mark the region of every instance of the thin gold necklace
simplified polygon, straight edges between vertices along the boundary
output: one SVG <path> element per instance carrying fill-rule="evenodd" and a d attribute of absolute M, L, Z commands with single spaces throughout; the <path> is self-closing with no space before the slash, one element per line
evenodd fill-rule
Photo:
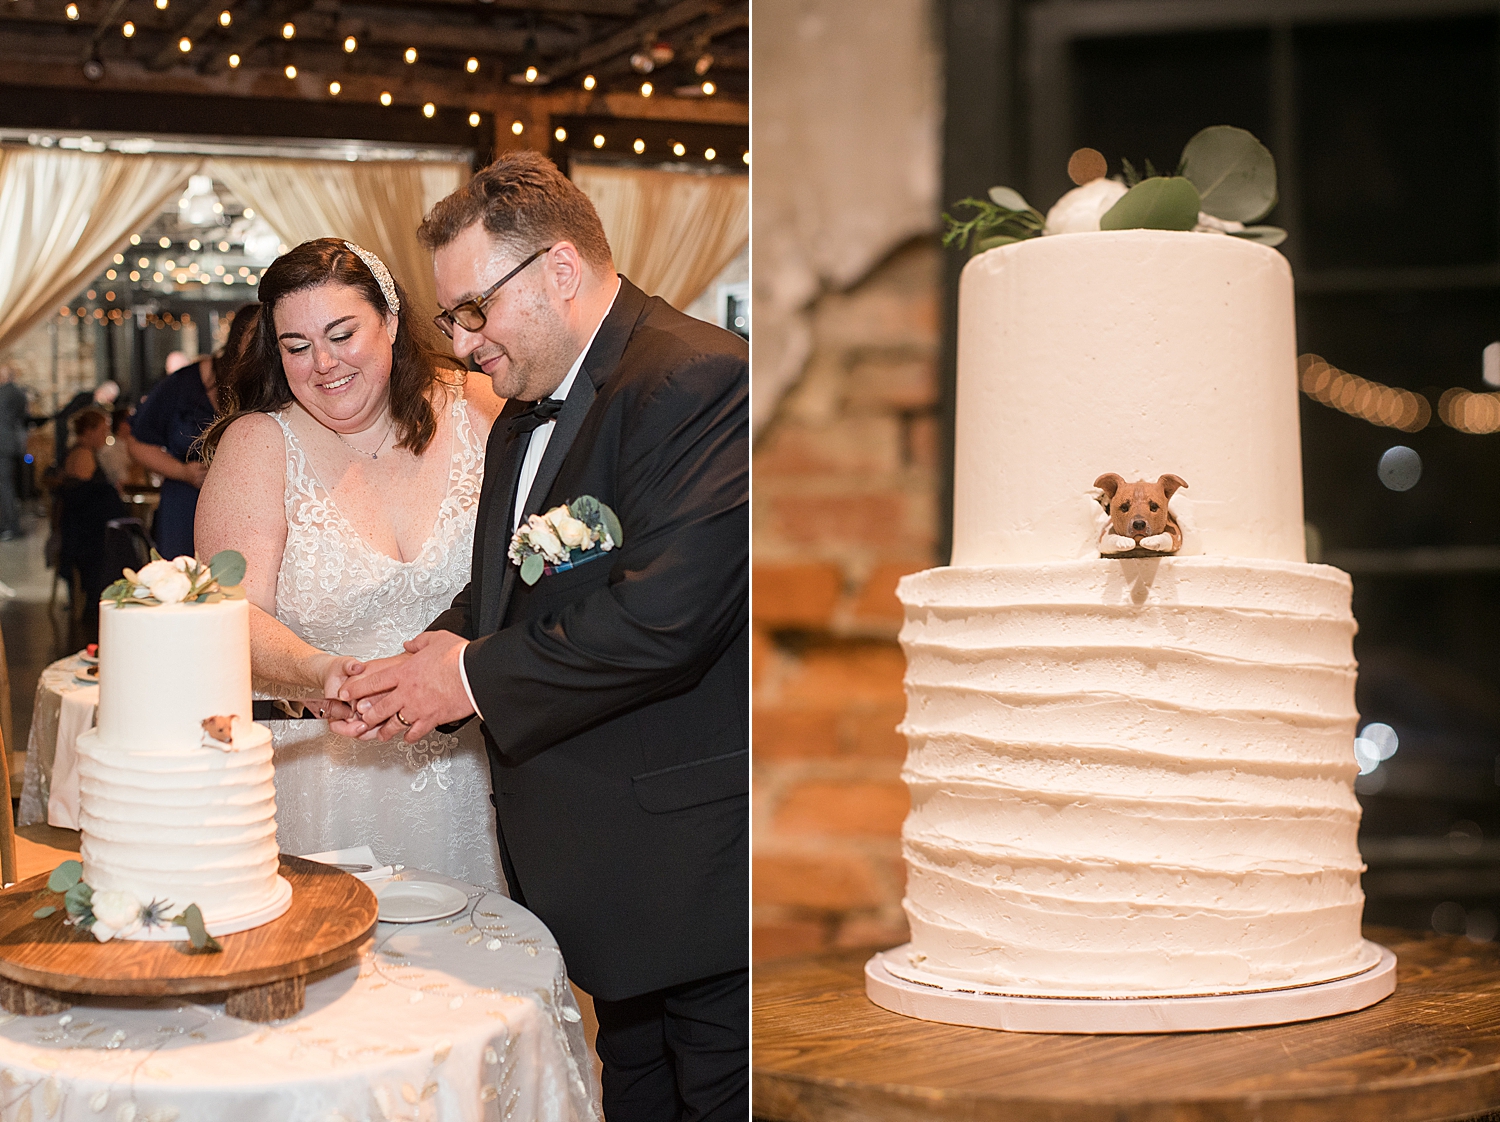
<path fill-rule="evenodd" d="M 367 452 L 350 443 L 343 435 L 336 430 L 331 430 L 338 439 L 353 451 L 370 458 L 376 460 L 380 451 L 391 433 L 394 421 L 388 420 L 387 427 L 375 451 Z"/>

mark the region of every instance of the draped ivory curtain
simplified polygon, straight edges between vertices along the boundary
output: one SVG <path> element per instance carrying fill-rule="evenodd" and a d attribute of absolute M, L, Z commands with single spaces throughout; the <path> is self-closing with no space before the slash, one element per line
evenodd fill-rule
<path fill-rule="evenodd" d="M 134 156 L 27 149 L 0 151 L 0 354 L 10 347 L 22 334 L 97 275 L 133 231 L 150 221 L 198 170 L 203 160 L 195 157 Z"/>
<path fill-rule="evenodd" d="M 679 309 L 689 306 L 748 242 L 749 176 L 729 174 L 701 174 L 577 164 L 571 169 L 571 178 L 595 205 L 612 249 L 616 268 L 647 293 L 657 295 Z"/>
<path fill-rule="evenodd" d="M 290 246 L 319 237 L 345 238 L 380 256 L 407 293 L 416 315 L 435 315 L 437 306 L 430 254 L 416 242 L 416 230 L 429 207 L 464 183 L 470 175 L 468 165 L 455 163 L 303 161 L 216 157 L 205 164 L 205 172 L 224 183 L 239 199 L 259 212 Z"/>
<path fill-rule="evenodd" d="M 259 211 L 289 245 L 325 235 L 349 239 L 382 256 L 409 296 L 419 316 L 437 311 L 429 254 L 417 242 L 415 232 L 428 208 L 469 178 L 467 164 L 271 160 L 0 149 L 0 353 L 100 272 L 134 232 L 151 222 L 185 187 L 190 176 L 201 172 L 215 176 L 246 204 Z"/>

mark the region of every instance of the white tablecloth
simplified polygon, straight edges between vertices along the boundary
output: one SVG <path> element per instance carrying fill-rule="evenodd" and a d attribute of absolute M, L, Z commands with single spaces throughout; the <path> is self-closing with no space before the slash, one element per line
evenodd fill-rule
<path fill-rule="evenodd" d="M 93 999 L 60 1015 L 32 1018 L 0 1015 L 0 1117 L 70 1122 L 259 1122 L 480 1122 L 581 1122 L 598 1118 L 592 1071 L 580 1020 L 555 942 L 539 919 L 505 897 L 434 874 L 407 874 L 461 887 L 471 898 L 467 912 L 450 919 L 410 925 L 383 924 L 357 965 L 309 981 L 305 1011 L 288 1021 L 265 1025 L 230 1018 L 221 1004 Z"/>
<path fill-rule="evenodd" d="M 38 680 L 28 741 L 23 785 L 17 813 L 17 825 L 49 824 L 77 830 L 77 807 L 76 741 L 79 734 L 93 726 L 98 698 L 98 686 L 79 683 L 74 675 L 86 665 L 74 654 L 47 666 Z"/>

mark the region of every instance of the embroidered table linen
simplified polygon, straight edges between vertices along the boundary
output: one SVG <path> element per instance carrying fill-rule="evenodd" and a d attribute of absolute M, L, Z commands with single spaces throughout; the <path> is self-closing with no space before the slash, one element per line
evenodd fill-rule
<path fill-rule="evenodd" d="M 464 913 L 448 919 L 417 924 L 382 924 L 356 965 L 309 978 L 305 1011 L 286 1021 L 263 1025 L 227 1017 L 222 1004 L 94 998 L 58 1016 L 0 1017 L 0 1117 L 68 1122 L 175 1122 L 264 1119 L 282 1122 L 527 1122 L 597 1120 L 592 1071 L 578 1013 L 555 942 L 540 920 L 505 897 L 433 873 L 406 876 L 455 885 L 471 897 Z"/>

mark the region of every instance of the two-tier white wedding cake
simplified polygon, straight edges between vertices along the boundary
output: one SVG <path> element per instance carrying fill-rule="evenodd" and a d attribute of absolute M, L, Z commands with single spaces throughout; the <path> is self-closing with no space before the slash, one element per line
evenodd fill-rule
<path fill-rule="evenodd" d="M 968 262 L 960 290 L 953 564 L 903 579 L 909 753 L 904 773 L 913 803 L 903 832 L 911 945 L 884 958 L 892 974 L 941 986 L 967 984 L 1018 995 L 1160 996 L 1268 990 L 1355 975 L 1377 962 L 1380 949 L 1362 940 L 1356 777 L 1352 587 L 1344 572 L 1305 562 L 1292 283 L 1286 260 L 1274 250 L 1239 238 L 1187 232 L 1128 230 L 1047 236 L 991 250 Z M 1174 473 L 1189 485 L 1169 500 L 1183 538 L 1177 555 L 1124 560 L 1099 555 L 1105 511 L 1093 482 L 1105 472 L 1140 481 Z"/>
<path fill-rule="evenodd" d="M 143 904 L 161 900 L 174 906 L 168 916 L 196 903 L 209 929 L 221 933 L 273 919 L 290 905 L 290 887 L 278 874 L 271 733 L 251 721 L 249 604 L 241 598 L 210 603 L 118 604 L 106 601 L 100 605 L 100 693 L 98 726 L 78 738 L 83 879 L 94 891 L 123 890 Z M 211 718 L 230 718 L 228 741 L 218 740 L 203 727 Z"/>

